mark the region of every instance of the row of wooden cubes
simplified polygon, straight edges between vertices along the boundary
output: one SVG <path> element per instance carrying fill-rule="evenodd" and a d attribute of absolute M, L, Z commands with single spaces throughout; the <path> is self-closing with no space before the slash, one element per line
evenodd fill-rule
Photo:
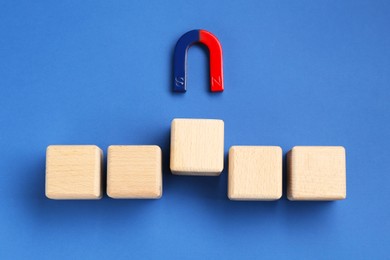
<path fill-rule="evenodd" d="M 288 154 L 288 168 L 287 197 L 291 200 L 337 200 L 346 198 L 346 181 L 345 148 L 338 146 L 296 146 Z M 65 146 L 49 146 L 47 150 L 46 173 L 46 196 L 53 199 L 98 199 L 102 197 L 102 150 L 95 145 Z M 182 175 L 194 175 L 217 176 L 223 171 L 224 163 L 224 124 L 222 120 L 200 119 L 176 119 L 172 121 L 170 167 L 173 174 Z M 283 166 L 282 149 L 277 146 L 232 146 L 229 150 L 228 191 L 228 197 L 233 200 L 275 200 L 282 197 L 282 170 Z M 161 149 L 157 146 L 112 146 L 108 147 L 107 166 L 107 195 L 113 198 L 160 198 L 162 194 L 162 156 Z"/>

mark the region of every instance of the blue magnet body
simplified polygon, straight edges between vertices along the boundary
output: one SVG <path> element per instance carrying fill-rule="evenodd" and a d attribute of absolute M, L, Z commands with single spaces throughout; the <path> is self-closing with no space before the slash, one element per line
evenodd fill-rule
<path fill-rule="evenodd" d="M 173 90 L 176 92 L 186 92 L 186 74 L 187 52 L 189 47 L 200 40 L 200 35 L 199 30 L 193 30 L 184 34 L 178 41 L 175 48 L 174 55 L 174 86 Z"/>

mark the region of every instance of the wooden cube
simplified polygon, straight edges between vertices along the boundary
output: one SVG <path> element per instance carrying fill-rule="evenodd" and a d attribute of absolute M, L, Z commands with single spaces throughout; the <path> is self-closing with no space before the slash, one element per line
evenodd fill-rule
<path fill-rule="evenodd" d="M 182 175 L 198 175 L 217 176 L 222 172 L 224 164 L 224 123 L 222 120 L 202 119 L 175 119 L 172 121 L 171 132 L 171 146 L 170 167 L 173 174 Z"/>
<path fill-rule="evenodd" d="M 108 151 L 107 176 L 107 193 L 110 198 L 135 198 L 154 199 L 162 197 L 162 153 L 160 147 L 152 145 L 147 146 L 109 146 Z"/>
<path fill-rule="evenodd" d="M 94 145 L 52 145 L 47 147 L 46 156 L 46 196 L 51 199 L 100 199 L 102 196 L 102 187 L 101 183 L 102 175 L 102 150 L 98 147 Z"/>
<path fill-rule="evenodd" d="M 288 200 L 340 200 L 346 198 L 346 156 L 344 147 L 338 146 L 295 146 L 288 154 Z"/>
<path fill-rule="evenodd" d="M 277 146 L 232 146 L 229 151 L 228 189 L 228 197 L 232 200 L 276 200 L 281 198 L 282 194 L 282 149 Z"/>

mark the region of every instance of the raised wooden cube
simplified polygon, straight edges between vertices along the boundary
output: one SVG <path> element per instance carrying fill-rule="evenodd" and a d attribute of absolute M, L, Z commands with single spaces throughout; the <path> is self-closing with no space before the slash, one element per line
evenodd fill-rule
<path fill-rule="evenodd" d="M 51 199 L 100 199 L 102 196 L 102 187 L 101 183 L 102 175 L 102 150 L 98 147 L 94 145 L 52 145 L 47 147 L 46 156 L 46 196 Z"/>
<path fill-rule="evenodd" d="M 175 119 L 172 121 L 171 132 L 171 146 L 170 167 L 173 174 L 182 175 L 196 175 L 217 176 L 222 172 L 224 164 L 224 123 L 222 120 L 204 119 Z"/>
<path fill-rule="evenodd" d="M 107 174 L 107 195 L 112 198 L 156 199 L 162 197 L 162 153 L 160 147 L 152 145 L 146 146 L 109 146 L 108 151 Z"/>
<path fill-rule="evenodd" d="M 277 146 L 232 146 L 229 151 L 228 190 L 228 197 L 232 200 L 276 200 L 281 198 L 282 194 L 282 149 Z"/>
<path fill-rule="evenodd" d="M 295 146 L 288 154 L 288 189 L 287 191 L 289 200 L 340 200 L 346 198 L 346 155 L 344 147 L 338 146 Z"/>

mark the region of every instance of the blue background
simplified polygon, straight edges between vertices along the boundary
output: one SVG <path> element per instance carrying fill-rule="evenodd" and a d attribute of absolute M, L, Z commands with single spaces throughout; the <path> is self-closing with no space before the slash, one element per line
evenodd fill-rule
<path fill-rule="evenodd" d="M 0 8 L 0 237 L 0 259 L 34 258 L 39 259 L 74 258 L 85 259 L 108 258 L 211 258 L 215 259 L 244 258 L 288 258 L 293 259 L 322 258 L 389 258 L 390 211 L 389 204 L 390 165 L 388 161 L 390 141 L 390 1 L 198 1 L 0 1 Z M 277 202 L 232 202 L 227 199 L 227 166 L 220 177 L 195 177 L 173 176 L 169 170 L 169 142 L 170 122 L 174 117 L 219 118 L 225 120 L 225 154 L 231 145 L 280 145 L 285 153 L 295 145 L 344 145 L 347 151 L 347 200 L 335 202 L 289 202 L 285 196 Z M 55 201 L 44 198 L 45 148 L 51 144 L 96 144 L 105 151 L 110 144 L 156 144 L 162 147 L 164 159 L 164 192 L 161 200 L 115 200 L 105 197 L 98 201 Z M 189 53 L 187 94 L 172 94 L 172 52 L 177 39 L 186 31 L 203 27 L 214 33 L 221 41 L 224 53 L 225 91 L 216 95 L 209 92 L 207 49 L 200 46 L 191 47 Z"/>

